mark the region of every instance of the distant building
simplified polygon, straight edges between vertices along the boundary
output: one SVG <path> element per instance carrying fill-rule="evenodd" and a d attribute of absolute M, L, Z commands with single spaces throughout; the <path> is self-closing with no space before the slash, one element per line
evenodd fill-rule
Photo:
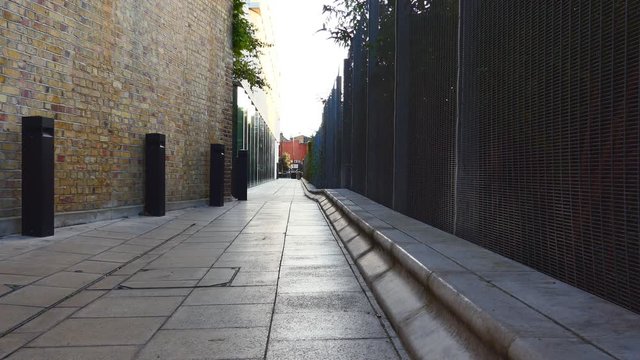
<path fill-rule="evenodd" d="M 288 153 L 290 156 L 293 164 L 292 168 L 297 169 L 302 168 L 304 164 L 304 160 L 307 154 L 307 144 L 311 138 L 301 135 L 294 137 L 290 140 L 281 135 L 281 140 L 279 146 L 279 156 L 281 156 L 285 153 Z"/>

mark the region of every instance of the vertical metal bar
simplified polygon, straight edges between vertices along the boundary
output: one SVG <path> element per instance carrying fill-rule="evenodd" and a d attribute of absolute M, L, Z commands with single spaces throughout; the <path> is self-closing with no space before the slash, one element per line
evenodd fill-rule
<path fill-rule="evenodd" d="M 393 161 L 392 193 L 392 208 L 403 213 L 408 213 L 409 153 L 409 116 L 408 112 L 411 105 L 409 99 L 409 81 L 410 71 L 409 26 L 408 9 L 409 5 L 408 0 L 396 0 L 395 29 L 395 69 L 394 94 L 393 145 L 394 156 Z"/>

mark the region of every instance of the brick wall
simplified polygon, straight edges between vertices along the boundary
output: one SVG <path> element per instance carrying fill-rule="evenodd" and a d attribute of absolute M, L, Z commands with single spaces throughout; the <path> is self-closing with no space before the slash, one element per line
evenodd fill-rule
<path fill-rule="evenodd" d="M 221 142 L 231 149 L 231 115 L 232 107 L 231 0 L 13 0 L 0 3 L 0 217 L 19 216 L 21 199 L 21 158 L 20 149 L 21 117 L 31 115 L 49 116 L 55 118 L 55 155 L 56 167 L 55 200 L 57 213 L 140 205 L 143 201 L 143 145 L 145 133 L 158 132 L 167 134 L 167 202 L 206 198 L 208 194 L 209 143 Z M 230 159 L 227 159 L 227 194 L 230 188 Z"/>
<path fill-rule="evenodd" d="M 307 153 L 307 143 L 301 143 L 296 139 L 292 139 L 294 140 L 289 140 L 281 141 L 279 145 L 279 157 L 284 153 L 288 153 L 290 156 L 292 161 L 304 161 Z"/>

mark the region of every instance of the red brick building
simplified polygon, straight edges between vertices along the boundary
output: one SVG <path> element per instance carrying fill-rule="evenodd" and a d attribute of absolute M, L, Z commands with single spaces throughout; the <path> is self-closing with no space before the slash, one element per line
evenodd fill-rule
<path fill-rule="evenodd" d="M 303 164 L 305 158 L 307 154 L 307 143 L 309 138 L 304 136 L 298 136 L 291 139 L 287 139 L 281 136 L 281 140 L 279 146 L 279 156 L 287 152 L 290 156 L 293 164 L 299 164 Z M 294 165 L 293 168 L 297 167 Z"/>

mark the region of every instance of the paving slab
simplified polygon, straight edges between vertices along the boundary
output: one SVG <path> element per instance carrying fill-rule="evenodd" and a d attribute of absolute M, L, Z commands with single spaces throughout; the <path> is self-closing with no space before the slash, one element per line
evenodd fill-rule
<path fill-rule="evenodd" d="M 90 346 L 105 345 L 140 345 L 146 343 L 167 318 L 161 317 L 146 317 L 142 318 L 105 318 L 93 319 L 74 318 L 66 320 L 38 338 L 29 345 L 34 347 Z"/>
<path fill-rule="evenodd" d="M 238 242 L 231 245 L 227 250 L 229 252 L 254 252 L 258 251 L 273 252 L 282 252 L 284 243 L 269 243 L 265 244 L 253 243 L 244 243 Z"/>
<path fill-rule="evenodd" d="M 208 272 L 209 268 L 199 268 L 192 267 L 188 268 L 178 268 L 156 269 L 143 270 L 138 272 L 130 278 L 127 282 L 136 281 L 156 281 L 163 280 L 167 281 L 186 280 L 199 280 Z"/>
<path fill-rule="evenodd" d="M 283 266 L 280 271 L 281 277 L 285 278 L 292 277 L 308 277 L 313 278 L 336 277 L 347 277 L 349 278 L 354 277 L 354 273 L 351 267 L 346 264 L 342 266 L 329 266 L 331 267 L 317 265 L 303 266 Z"/>
<path fill-rule="evenodd" d="M 4 332 L 17 325 L 23 322 L 43 309 L 36 307 L 24 306 L 8 305 L 0 304 L 0 332 Z"/>
<path fill-rule="evenodd" d="M 287 255 L 283 257 L 282 266 L 319 266 L 334 267 L 347 266 L 347 261 L 343 254 L 337 255 Z"/>
<path fill-rule="evenodd" d="M 189 267 L 198 268 L 206 268 L 211 267 L 216 260 L 216 257 L 208 256 L 175 256 L 168 253 L 163 255 L 146 266 L 147 269 L 156 269 L 179 268 Z"/>
<path fill-rule="evenodd" d="M 169 289 L 125 289 L 113 290 L 106 293 L 105 297 L 185 297 L 194 289 L 190 288 L 173 288 Z"/>
<path fill-rule="evenodd" d="M 137 244 L 127 244 L 129 243 L 121 245 L 111 248 L 110 251 L 117 252 L 121 252 L 135 254 L 139 255 L 149 251 L 153 248 L 153 246 L 149 246 Z"/>
<path fill-rule="evenodd" d="M 138 350 L 138 346 L 102 346 L 98 347 L 69 347 L 47 348 L 25 348 L 20 350 L 8 358 L 10 360 L 69 360 L 73 359 L 109 360 L 126 360 L 133 359 Z"/>
<path fill-rule="evenodd" d="M 213 286 L 226 284 L 230 282 L 238 272 L 238 269 L 232 268 L 211 268 L 205 275 L 197 284 L 199 286 Z"/>
<path fill-rule="evenodd" d="M 11 333 L 1 338 L 0 339 L 0 359 L 4 359 L 8 355 L 17 350 L 26 344 L 34 338 L 40 334 L 37 333 Z"/>
<path fill-rule="evenodd" d="M 291 341 L 275 340 L 270 343 L 267 359 L 278 360 L 296 360 L 300 359 L 317 360 L 333 359 L 336 360 L 381 360 L 400 359 L 390 339 L 358 339 L 332 340 L 301 340 Z"/>
<path fill-rule="evenodd" d="M 4 260 L 0 262 L 0 274 L 7 274 L 27 276 L 46 276 L 65 269 L 69 265 L 53 264 L 45 262 L 36 263 L 28 261 L 23 262 Z"/>
<path fill-rule="evenodd" d="M 89 257 L 91 255 L 62 252 L 44 250 L 38 249 L 26 253 L 12 258 L 13 261 L 22 262 L 26 262 L 34 264 L 50 264 L 71 266 Z"/>
<path fill-rule="evenodd" d="M 163 328 L 166 329 L 192 329 L 215 328 L 232 328 L 255 327 L 264 327 L 269 326 L 271 319 L 272 304 L 252 304 L 248 305 L 215 305 L 193 306 L 181 306 L 168 321 Z"/>
<path fill-rule="evenodd" d="M 0 304 L 21 305 L 26 306 L 45 307 L 50 306 L 75 292 L 78 289 L 72 288 L 68 288 L 30 285 L 8 294 L 0 297 Z"/>
<path fill-rule="evenodd" d="M 360 312 L 305 311 L 294 313 L 274 313 L 271 337 L 276 340 L 315 339 L 344 339 L 385 338 L 387 335 L 375 314 L 368 314 Z"/>
<path fill-rule="evenodd" d="M 259 327 L 243 329 L 234 328 L 222 329 L 176 330 L 160 330 L 143 349 L 137 359 L 144 360 L 169 359 L 181 360 L 186 359 L 239 359 L 262 358 L 265 353 L 268 335 L 268 327 Z"/>
<path fill-rule="evenodd" d="M 72 318 L 106 318 L 129 317 L 164 316 L 169 316 L 177 308 L 184 298 L 182 297 L 102 297 L 75 313 Z"/>
<path fill-rule="evenodd" d="M 21 285 L 26 285 L 34 282 L 42 278 L 39 276 L 16 275 L 10 274 L 0 274 L 0 284 Z"/>
<path fill-rule="evenodd" d="M 271 285 L 275 285 L 277 284 L 279 272 L 277 271 L 254 271 L 240 270 L 235 277 L 232 282 L 232 286 L 250 286 Z"/>
<path fill-rule="evenodd" d="M 58 305 L 58 307 L 69 307 L 76 308 L 85 306 L 106 293 L 106 291 L 92 290 L 86 290 L 77 294 L 66 300 Z"/>
<path fill-rule="evenodd" d="M 275 243 L 277 244 L 284 243 L 285 238 L 285 234 L 258 233 L 257 234 L 243 233 L 240 233 L 234 241 L 234 243 L 253 243 L 257 244 L 264 243 Z"/>
<path fill-rule="evenodd" d="M 134 245 L 136 245 L 153 247 L 158 246 L 164 242 L 166 240 L 150 238 L 138 237 L 140 238 L 135 238 L 127 241 L 123 244 Z"/>
<path fill-rule="evenodd" d="M 303 276 L 281 276 L 279 283 L 279 292 L 286 293 L 300 293 L 323 292 L 361 291 L 361 288 L 355 277 L 348 277 L 344 276 L 340 277 L 325 277 Z"/>
<path fill-rule="evenodd" d="M 86 232 L 82 234 L 83 236 L 90 237 L 108 238 L 122 240 L 127 240 L 133 238 L 138 235 L 134 233 L 127 233 L 112 231 L 94 230 L 92 231 Z"/>
<path fill-rule="evenodd" d="M 77 308 L 61 307 L 56 307 L 48 310 L 41 315 L 25 324 L 16 330 L 15 333 L 40 333 L 48 330 L 71 315 L 77 310 Z"/>
<path fill-rule="evenodd" d="M 149 254 L 145 254 L 139 258 L 125 265 L 120 267 L 113 275 L 130 275 L 134 274 L 142 269 L 154 260 L 158 258 L 160 255 Z"/>
<path fill-rule="evenodd" d="M 321 235 L 325 235 L 330 236 L 332 233 L 328 225 L 327 224 L 318 226 L 317 225 L 309 226 L 304 226 L 292 225 L 288 227 L 286 233 L 293 236 L 298 235 L 304 236 L 309 234 L 313 234 L 316 236 Z"/>
<path fill-rule="evenodd" d="M 297 256 L 302 256 L 325 255 L 342 255 L 342 249 L 334 242 L 323 242 L 321 243 L 302 244 L 300 243 L 288 243 L 286 248 L 284 252 L 284 257 Z"/>
<path fill-rule="evenodd" d="M 96 255 L 111 248 L 112 246 L 107 244 L 91 243 L 83 243 L 78 240 L 66 240 L 46 247 L 46 249 L 51 251 L 73 253 L 91 255 Z"/>
<path fill-rule="evenodd" d="M 193 288 L 198 284 L 198 280 L 178 280 L 174 281 L 125 281 L 120 284 L 119 288 L 136 289 L 149 289 L 156 288 L 160 289 L 169 288 Z"/>
<path fill-rule="evenodd" d="M 117 246 L 125 242 L 125 240 L 109 238 L 98 237 L 84 236 L 84 234 L 71 237 L 65 240 L 65 243 L 69 244 L 73 244 L 84 245 L 91 244 L 101 246 L 107 246 L 112 247 Z"/>
<path fill-rule="evenodd" d="M 308 234 L 306 235 L 287 235 L 286 238 L 287 243 L 299 243 L 304 244 L 317 243 L 328 242 L 335 243 L 336 241 L 332 234 Z"/>
<path fill-rule="evenodd" d="M 346 292 L 338 291 L 339 292 L 287 293 L 279 293 L 277 299 L 275 311 L 277 313 L 323 312 L 359 312 L 372 313 L 372 308 L 365 294 L 361 291 Z"/>
<path fill-rule="evenodd" d="M 87 288 L 87 289 L 92 290 L 110 290 L 118 286 L 130 276 L 127 275 L 109 275 L 103 279 Z"/>
<path fill-rule="evenodd" d="M 107 262 L 124 263 L 132 260 L 138 256 L 138 254 L 125 253 L 121 252 L 107 251 L 102 253 L 91 258 L 91 260 Z"/>
<path fill-rule="evenodd" d="M 92 274 L 105 274 L 110 272 L 122 265 L 118 263 L 100 261 L 86 260 L 66 269 L 66 271 L 75 272 L 87 273 Z"/>
<path fill-rule="evenodd" d="M 74 272 L 59 272 L 36 282 L 32 285 L 39 286 L 61 287 L 70 288 L 80 288 L 96 280 L 102 276 L 101 274 L 97 274 Z"/>
<path fill-rule="evenodd" d="M 216 287 L 195 289 L 184 302 L 185 305 L 211 305 L 234 304 L 273 304 L 275 298 L 276 290 L 276 286 L 243 286 L 241 287 Z"/>

